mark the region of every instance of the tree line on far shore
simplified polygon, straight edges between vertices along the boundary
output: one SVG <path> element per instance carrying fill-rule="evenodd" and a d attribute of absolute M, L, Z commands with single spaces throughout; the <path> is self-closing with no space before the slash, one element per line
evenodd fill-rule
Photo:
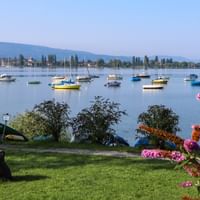
<path fill-rule="evenodd" d="M 23 67 L 27 66 L 44 67 L 70 67 L 68 66 L 75 67 L 103 67 L 126 68 L 140 69 L 157 68 L 192 68 L 200 68 L 200 63 L 182 61 L 182 62 L 175 61 L 171 58 L 160 58 L 157 56 L 153 57 L 153 58 L 146 55 L 143 58 L 134 56 L 129 60 L 115 59 L 106 60 L 102 58 L 96 60 L 84 59 L 80 59 L 77 55 L 73 55 L 68 59 L 59 60 L 56 55 L 52 54 L 46 56 L 42 55 L 40 59 L 35 59 L 31 57 L 29 58 L 25 58 L 21 53 L 18 57 L 10 58 L 11 57 L 5 58 L 0 58 L 0 66 L 10 66 Z"/>

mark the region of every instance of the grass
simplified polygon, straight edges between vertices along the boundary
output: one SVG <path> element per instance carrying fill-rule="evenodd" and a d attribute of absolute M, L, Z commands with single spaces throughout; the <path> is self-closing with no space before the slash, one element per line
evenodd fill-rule
<path fill-rule="evenodd" d="M 87 156 L 71 155 L 47 153 L 28 153 L 8 151 L 6 153 L 6 159 L 12 171 L 14 177 L 14 181 L 8 182 L 0 182 L 0 199 L 3 200 L 59 200 L 109 200 L 111 199 L 120 200 L 176 200 L 181 199 L 182 196 L 187 194 L 192 195 L 197 194 L 194 188 L 183 189 L 178 186 L 179 183 L 191 179 L 183 170 L 174 171 L 174 165 L 168 161 L 158 160 L 147 160 L 139 158 L 117 158 L 98 156 Z"/>

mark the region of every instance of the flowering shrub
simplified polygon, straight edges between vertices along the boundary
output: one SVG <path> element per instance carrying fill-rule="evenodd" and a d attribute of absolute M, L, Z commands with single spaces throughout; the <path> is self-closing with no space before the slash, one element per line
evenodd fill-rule
<path fill-rule="evenodd" d="M 184 167 L 182 168 L 191 176 L 196 177 L 200 177 L 200 148 L 197 142 L 191 139 L 189 139 L 183 140 L 183 139 L 179 137 L 161 130 L 149 127 L 144 125 L 140 125 L 139 127 L 140 129 L 158 137 L 165 140 L 168 140 L 176 144 L 180 149 L 180 151 L 168 151 L 164 150 L 156 149 L 151 150 L 145 149 L 142 151 L 141 156 L 145 158 L 152 158 L 161 159 L 166 158 L 174 161 L 178 164 L 176 168 Z M 197 189 L 199 195 L 200 193 L 200 181 L 199 181 L 195 184 L 192 183 L 192 181 L 187 181 L 182 183 L 178 186 L 184 187 L 188 187 L 195 186 Z M 200 198 L 192 198 L 188 196 L 185 196 L 181 199 L 186 200 L 193 200 L 200 199 Z"/>
<path fill-rule="evenodd" d="M 156 159 L 161 158 L 159 159 L 166 158 L 167 158 L 176 162 L 180 162 L 184 160 L 185 160 L 185 158 L 183 154 L 178 151 L 171 151 L 156 149 L 144 149 L 141 154 L 142 157 L 147 158 Z"/>

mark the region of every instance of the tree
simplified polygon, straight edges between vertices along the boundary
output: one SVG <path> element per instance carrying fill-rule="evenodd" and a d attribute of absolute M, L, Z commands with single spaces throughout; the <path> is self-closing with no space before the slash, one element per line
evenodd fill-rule
<path fill-rule="evenodd" d="M 145 54 L 144 59 L 144 64 L 145 68 L 149 66 L 149 59 Z"/>
<path fill-rule="evenodd" d="M 46 56 L 42 55 L 41 60 L 41 62 L 42 66 L 46 66 L 47 61 L 46 60 Z"/>
<path fill-rule="evenodd" d="M 138 117 L 138 123 L 141 123 L 150 127 L 163 130 L 173 134 L 176 134 L 180 129 L 178 126 L 179 120 L 179 116 L 170 109 L 165 107 L 164 105 L 151 105 L 153 106 L 149 106 L 147 112 L 145 112 L 141 113 Z M 156 146 L 160 146 L 163 147 L 163 141 L 159 139 L 152 136 L 148 136 L 156 142 Z M 137 128 L 137 132 L 136 137 L 140 137 L 145 135 L 149 135 L 147 133 L 138 129 Z"/>
<path fill-rule="evenodd" d="M 155 56 L 155 61 L 154 59 L 155 63 L 157 63 L 159 62 L 159 60 L 158 56 Z"/>
<path fill-rule="evenodd" d="M 56 101 L 54 100 L 47 100 L 49 101 L 45 101 L 34 107 L 32 112 L 34 112 L 38 118 L 38 123 L 42 123 L 44 125 L 44 129 L 45 133 L 52 135 L 55 141 L 59 141 L 62 131 L 66 131 L 65 130 L 69 125 L 69 111 L 70 113 L 69 106 L 65 103 L 54 102 Z"/>
<path fill-rule="evenodd" d="M 48 65 L 53 66 L 55 66 L 57 64 L 57 60 L 56 56 L 57 55 L 51 54 L 49 55 L 48 56 Z"/>
<path fill-rule="evenodd" d="M 136 57 L 134 55 L 132 58 L 132 65 L 133 67 L 136 66 Z"/>
<path fill-rule="evenodd" d="M 77 67 L 78 67 L 79 61 L 78 57 L 79 56 L 75 55 L 74 60 L 74 66 Z"/>
<path fill-rule="evenodd" d="M 104 59 L 98 59 L 97 62 L 97 66 L 100 67 L 101 67 L 105 65 L 105 63 Z"/>
<path fill-rule="evenodd" d="M 25 61 L 24 63 L 24 57 L 21 53 L 19 56 L 19 64 L 20 66 L 24 66 Z"/>
<path fill-rule="evenodd" d="M 75 61 L 74 56 L 71 56 L 70 61 L 71 66 L 74 67 L 75 65 Z"/>
<path fill-rule="evenodd" d="M 112 102 L 108 99 L 104 99 L 103 97 L 97 96 L 93 102 L 92 100 L 92 105 L 88 108 L 83 109 L 76 117 L 72 119 L 72 127 L 75 138 L 82 142 L 88 141 L 87 142 L 102 144 L 105 145 L 114 138 L 115 134 L 115 130 L 111 127 L 116 124 L 120 122 L 120 119 L 122 115 L 126 115 L 126 112 L 119 109 L 119 104 L 117 103 Z"/>

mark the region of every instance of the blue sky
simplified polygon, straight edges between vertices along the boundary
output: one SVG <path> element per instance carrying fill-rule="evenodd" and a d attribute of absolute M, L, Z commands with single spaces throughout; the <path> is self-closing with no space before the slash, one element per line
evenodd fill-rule
<path fill-rule="evenodd" d="M 200 0 L 0 0 L 1 9 L 0 14 L 1 24 L 0 41 L 42 45 L 59 48 L 88 51 L 101 54 L 140 56 L 146 55 L 172 55 L 183 56 L 191 58 L 200 58 Z"/>

